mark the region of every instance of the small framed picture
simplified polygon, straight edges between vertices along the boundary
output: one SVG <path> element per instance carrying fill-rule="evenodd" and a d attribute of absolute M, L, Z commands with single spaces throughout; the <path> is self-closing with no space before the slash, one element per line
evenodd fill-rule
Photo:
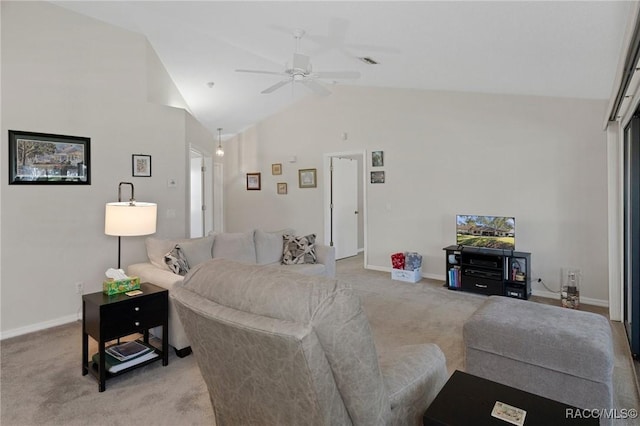
<path fill-rule="evenodd" d="M 132 157 L 132 176 L 137 177 L 152 177 L 151 160 L 151 155 L 133 154 Z"/>
<path fill-rule="evenodd" d="M 276 163 L 271 165 L 272 173 L 272 175 L 281 175 L 282 173 L 282 164 L 278 163 Z"/>
<path fill-rule="evenodd" d="M 257 172 L 255 173 L 247 173 L 246 176 L 246 189 L 249 190 L 261 190 L 261 173 Z"/>
<path fill-rule="evenodd" d="M 317 171 L 314 167 L 314 169 L 299 169 L 298 174 L 299 172 L 299 188 L 313 188 L 317 187 Z"/>
<path fill-rule="evenodd" d="M 377 183 L 385 183 L 385 172 L 383 171 L 372 171 L 371 174 L 371 182 L 372 184 Z"/>
<path fill-rule="evenodd" d="M 287 183 L 283 182 L 279 182 L 278 184 L 277 182 L 277 194 L 282 195 L 288 194 L 287 193 Z"/>
<path fill-rule="evenodd" d="M 384 166 L 384 155 L 383 151 L 373 151 L 372 154 L 372 167 L 380 167 Z"/>

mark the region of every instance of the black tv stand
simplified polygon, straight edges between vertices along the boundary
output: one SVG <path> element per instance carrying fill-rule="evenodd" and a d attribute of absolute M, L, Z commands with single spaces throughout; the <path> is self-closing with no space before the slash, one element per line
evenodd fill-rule
<path fill-rule="evenodd" d="M 489 295 L 501 295 L 527 300 L 531 294 L 531 253 L 510 250 L 478 248 L 472 247 L 462 247 L 455 244 L 444 248 L 446 255 L 446 269 L 447 273 L 445 286 L 452 290 L 469 291 Z"/>

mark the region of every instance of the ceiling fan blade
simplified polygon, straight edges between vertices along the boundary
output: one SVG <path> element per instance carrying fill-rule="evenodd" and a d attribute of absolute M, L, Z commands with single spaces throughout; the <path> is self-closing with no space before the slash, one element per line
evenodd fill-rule
<path fill-rule="evenodd" d="M 237 69 L 235 70 L 236 72 L 253 73 L 263 74 L 276 75 L 286 75 L 285 73 L 281 72 L 268 71 L 256 70 Z"/>
<path fill-rule="evenodd" d="M 355 79 L 360 78 L 361 75 L 360 72 L 354 71 L 330 71 L 326 72 L 317 72 L 313 73 L 314 77 L 321 78 L 326 78 L 347 79 Z"/>
<path fill-rule="evenodd" d="M 309 70 L 310 61 L 310 57 L 302 54 L 296 53 L 294 53 L 293 61 L 293 65 L 292 68 L 307 71 Z"/>
<path fill-rule="evenodd" d="M 284 80 L 283 80 L 269 87 L 261 92 L 263 94 L 267 94 L 271 93 L 276 90 L 285 85 L 289 83 L 291 81 L 288 79 Z"/>
<path fill-rule="evenodd" d="M 319 83 L 313 80 L 306 79 L 301 81 L 301 83 L 310 89 L 317 94 L 322 96 L 326 96 L 332 94 L 329 90 Z"/>

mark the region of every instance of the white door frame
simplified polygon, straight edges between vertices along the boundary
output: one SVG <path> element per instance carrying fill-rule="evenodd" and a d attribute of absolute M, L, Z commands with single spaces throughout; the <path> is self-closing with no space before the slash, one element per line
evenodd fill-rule
<path fill-rule="evenodd" d="M 353 151 L 347 151 L 323 154 L 324 198 L 323 206 L 324 226 L 324 244 L 329 245 L 331 238 L 331 212 L 330 208 L 331 200 L 331 184 L 330 180 L 331 170 L 331 157 L 362 156 L 362 186 L 363 208 L 361 213 L 363 216 L 363 230 L 364 260 L 364 266 L 366 269 L 368 254 L 367 246 L 368 248 L 367 201 L 367 193 L 368 187 L 366 178 L 367 172 L 367 150 L 357 150 Z"/>
<path fill-rule="evenodd" d="M 187 229 L 190 236 L 191 232 L 191 158 L 192 152 L 200 156 L 201 162 L 201 166 L 203 170 L 200 176 L 201 182 L 201 202 L 206 210 L 202 211 L 201 222 L 203 237 L 208 231 L 208 229 L 212 229 L 213 223 L 213 211 L 212 207 L 213 201 L 213 167 L 211 167 L 213 160 L 210 153 L 192 144 L 189 144 L 188 155 L 189 161 L 188 174 L 188 192 L 187 203 L 189 210 Z"/>
<path fill-rule="evenodd" d="M 213 231 L 220 233 L 224 232 L 224 164 L 213 162 L 213 180 L 214 178 L 213 186 L 214 190 L 213 197 Z"/>

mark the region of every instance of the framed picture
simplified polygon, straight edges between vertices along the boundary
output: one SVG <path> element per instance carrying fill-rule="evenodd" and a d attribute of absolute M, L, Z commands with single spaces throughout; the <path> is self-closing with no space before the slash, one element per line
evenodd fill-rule
<path fill-rule="evenodd" d="M 372 171 L 371 174 L 371 183 L 385 183 L 385 172 L 383 171 Z"/>
<path fill-rule="evenodd" d="M 272 175 L 281 175 L 282 173 L 282 164 L 278 163 L 274 164 L 273 163 L 271 167 L 272 169 Z"/>
<path fill-rule="evenodd" d="M 380 167 L 384 166 L 384 155 L 383 151 L 373 151 L 372 154 L 372 167 Z"/>
<path fill-rule="evenodd" d="M 9 184 L 45 184 L 68 185 L 90 185 L 90 138 L 9 130 Z"/>
<path fill-rule="evenodd" d="M 135 154 L 132 157 L 132 176 L 137 177 L 151 177 L 151 155 Z"/>
<path fill-rule="evenodd" d="M 287 183 L 282 182 L 278 182 L 280 183 L 277 183 L 277 194 L 283 195 L 287 194 Z"/>
<path fill-rule="evenodd" d="M 313 188 L 317 187 L 317 173 L 316 169 L 299 169 L 298 173 L 299 175 L 299 188 Z"/>
<path fill-rule="evenodd" d="M 246 176 L 246 189 L 249 190 L 261 190 L 261 173 L 257 172 L 258 173 L 247 173 Z"/>

